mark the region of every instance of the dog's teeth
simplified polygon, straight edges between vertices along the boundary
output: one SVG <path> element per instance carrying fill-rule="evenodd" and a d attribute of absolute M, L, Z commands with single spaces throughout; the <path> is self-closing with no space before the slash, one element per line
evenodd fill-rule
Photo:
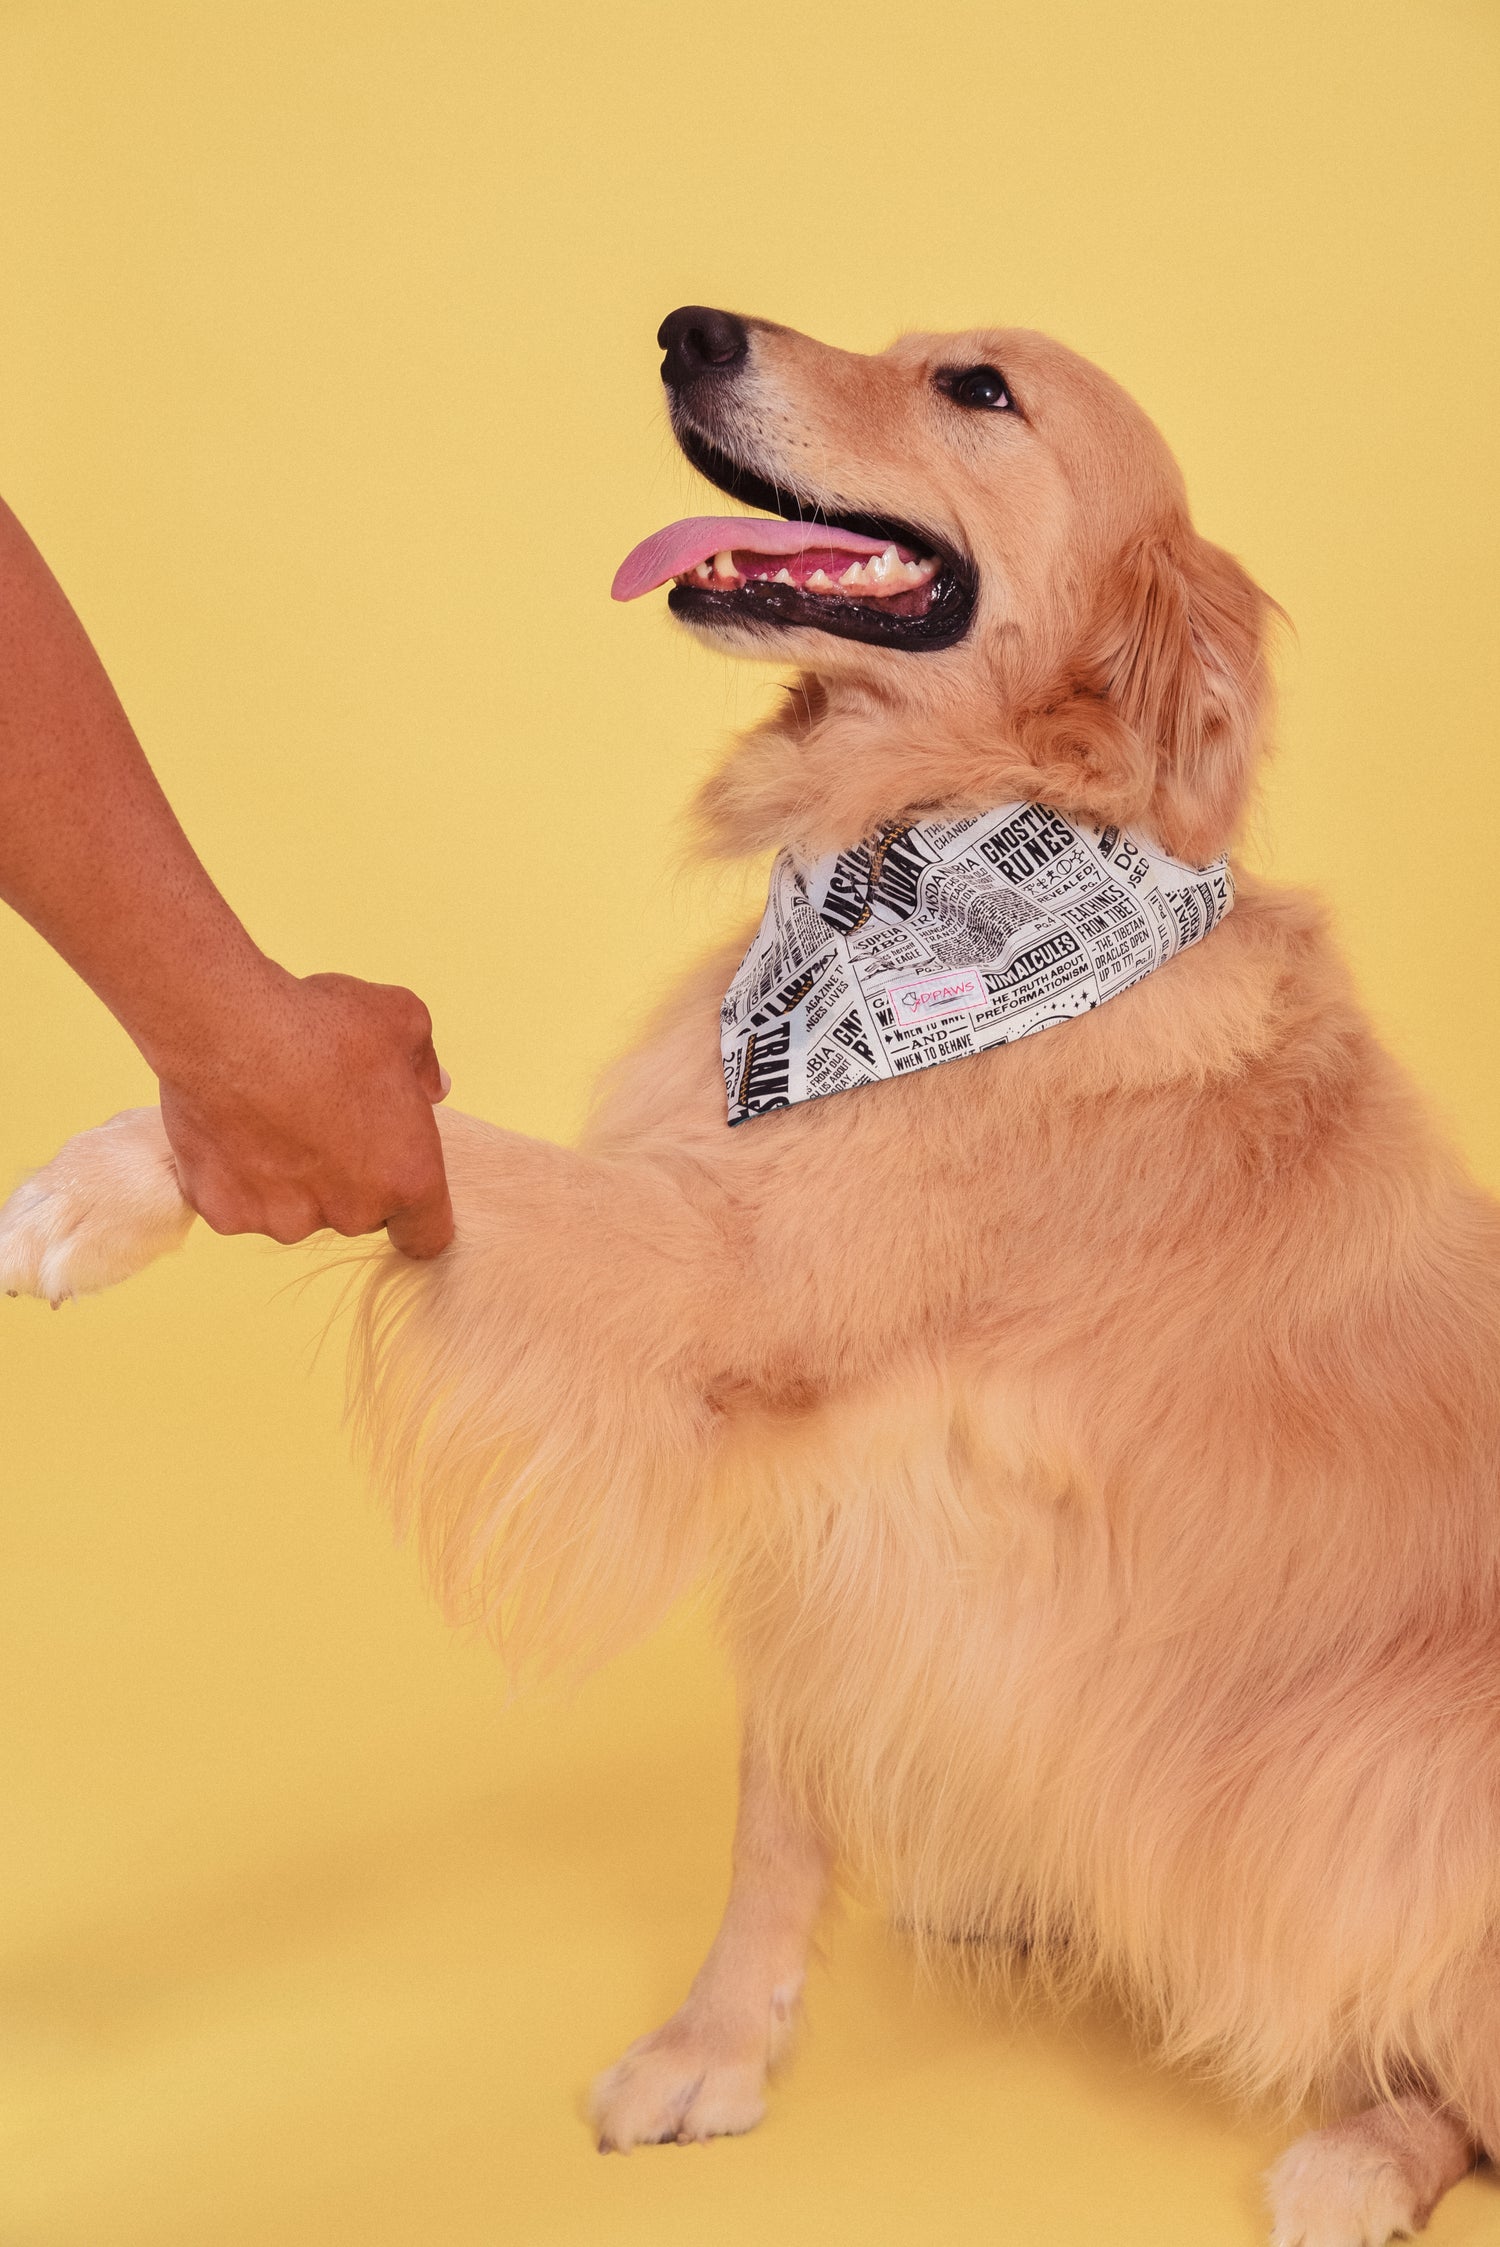
<path fill-rule="evenodd" d="M 725 550 L 695 563 L 690 574 L 693 582 L 733 587 L 749 583 L 772 583 L 813 592 L 892 593 L 929 584 L 939 569 L 935 557 L 905 560 L 894 543 L 877 554 L 853 561 L 836 579 L 820 566 L 799 581 L 785 564 L 773 570 L 765 564 L 742 571 L 736 566 L 732 551 Z"/>
<path fill-rule="evenodd" d="M 793 589 L 827 594 L 838 590 L 852 594 L 892 594 L 927 584 L 936 576 L 939 565 L 934 557 L 905 560 L 894 543 L 877 554 L 853 559 L 842 573 L 834 578 L 820 565 L 799 580 L 785 563 L 772 570 L 769 560 L 738 569 L 732 550 L 724 550 L 693 565 L 690 580 L 701 585 L 717 584 L 727 588 L 759 583 L 773 583 Z"/>

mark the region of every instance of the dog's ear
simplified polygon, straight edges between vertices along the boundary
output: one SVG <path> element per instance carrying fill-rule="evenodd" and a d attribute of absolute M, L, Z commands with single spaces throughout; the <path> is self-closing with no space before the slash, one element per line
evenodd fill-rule
<path fill-rule="evenodd" d="M 1227 848 L 1246 803 L 1270 696 L 1265 637 L 1274 605 L 1232 556 L 1185 528 L 1174 536 L 1139 545 L 1119 561 L 1106 596 L 1101 647 L 1106 696 L 1135 736 L 1154 756 L 1155 774 L 1147 818 L 1165 849 L 1192 862 L 1203 862 Z"/>
<path fill-rule="evenodd" d="M 1268 702 L 1267 627 L 1275 606 L 1232 557 L 1184 527 L 1170 534 L 1135 543 L 1108 568 L 1065 689 L 1024 721 L 1021 731 L 1054 801 L 1077 795 L 1080 807 L 1122 823 L 1141 819 L 1167 852 L 1199 864 L 1224 851 L 1234 834 L 1249 790 Z"/>

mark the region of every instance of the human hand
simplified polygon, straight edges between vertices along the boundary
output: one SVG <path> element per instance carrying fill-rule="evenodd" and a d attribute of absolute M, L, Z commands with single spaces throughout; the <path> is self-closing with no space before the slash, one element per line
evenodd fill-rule
<path fill-rule="evenodd" d="M 331 974 L 296 979 L 263 955 L 218 891 L 182 831 L 78 618 L 18 522 L 0 502 L 0 894 L 70 963 L 122 1023 L 162 1083 L 161 1112 L 186 1200 L 219 1232 L 261 1231 L 289 1243 L 325 1226 L 352 1235 L 387 1225 L 393 1243 L 411 1256 L 435 1256 L 452 1237 L 452 1218 L 433 1106 L 446 1092 L 425 1007 L 408 991 Z"/>
<path fill-rule="evenodd" d="M 186 1199 L 218 1233 L 261 1232 L 287 1244 L 324 1227 L 351 1237 L 385 1226 L 394 1245 L 413 1258 L 435 1257 L 453 1237 L 452 1214 L 434 1108 L 449 1088 L 434 1051 L 428 1009 L 408 990 L 331 973 L 297 979 L 267 960 L 251 982 L 236 987 L 234 1005 L 210 1040 L 195 1036 L 154 1057 L 161 1082 L 161 1110 Z"/>

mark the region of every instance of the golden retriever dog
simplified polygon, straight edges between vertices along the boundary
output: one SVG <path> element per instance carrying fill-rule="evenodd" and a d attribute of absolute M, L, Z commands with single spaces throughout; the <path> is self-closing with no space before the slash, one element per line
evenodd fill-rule
<path fill-rule="evenodd" d="M 1237 2092 L 1319 2102 L 1324 2124 L 1282 2157 L 1268 2183 L 1279 2247 L 1371 2247 L 1413 2229 L 1481 2153 L 1500 2150 L 1500 1225 L 1363 1014 L 1315 902 L 1240 876 L 1237 905 L 1210 935 L 1092 1012 L 977 1056 L 726 1125 L 719 1010 L 742 946 L 703 961 L 610 1076 L 576 1150 L 444 1115 L 458 1237 L 435 1265 L 376 1256 L 358 1317 L 355 1398 L 379 1470 L 455 1609 L 482 1607 L 513 1660 L 598 1656 L 701 1580 L 712 1584 L 744 1711 L 740 1818 L 724 1923 L 684 2003 L 594 2085 L 599 2143 L 617 2149 L 750 2130 L 793 2032 L 810 1938 L 834 1873 L 878 1893 L 921 1940 L 1026 1960 L 1029 1979 L 1112 1993 L 1174 2057 L 1206 2065 Z M 759 515 L 716 561 L 664 539 L 674 613 L 712 644 L 795 667 L 776 712 L 735 747 L 696 807 L 710 853 L 849 849 L 894 821 L 1027 802 L 1137 833 L 1193 867 L 1234 846 L 1267 728 L 1269 599 L 1191 524 L 1182 478 L 1155 427 L 1109 378 L 1055 342 L 1023 330 L 911 336 L 866 357 L 766 322 L 687 307 L 662 328 L 673 429 L 692 463 Z M 154 1110 L 85 1134 L 17 1193 L 0 1224 L 0 1283 L 55 1297 L 123 1277 L 190 1222 Z M 811 521 L 900 570 L 893 584 L 798 570 Z"/>

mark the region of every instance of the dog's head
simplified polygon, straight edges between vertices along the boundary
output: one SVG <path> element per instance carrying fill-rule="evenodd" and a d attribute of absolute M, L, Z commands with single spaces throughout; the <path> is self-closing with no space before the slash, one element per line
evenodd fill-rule
<path fill-rule="evenodd" d="M 835 349 L 776 324 L 690 306 L 671 315 L 660 331 L 673 430 L 688 459 L 719 488 L 765 516 L 679 525 L 638 549 L 616 586 L 626 596 L 672 577 L 671 611 L 692 630 L 738 652 L 795 663 L 803 674 L 784 715 L 758 731 L 706 798 L 709 819 L 726 844 L 842 840 L 904 810 L 971 807 L 1025 794 L 1102 821 L 1146 821 L 1169 851 L 1205 859 L 1229 841 L 1244 802 L 1266 705 L 1265 628 L 1272 605 L 1231 557 L 1193 531 L 1181 476 L 1158 431 L 1115 383 L 1062 345 L 1022 329 L 908 336 L 873 357 Z"/>

